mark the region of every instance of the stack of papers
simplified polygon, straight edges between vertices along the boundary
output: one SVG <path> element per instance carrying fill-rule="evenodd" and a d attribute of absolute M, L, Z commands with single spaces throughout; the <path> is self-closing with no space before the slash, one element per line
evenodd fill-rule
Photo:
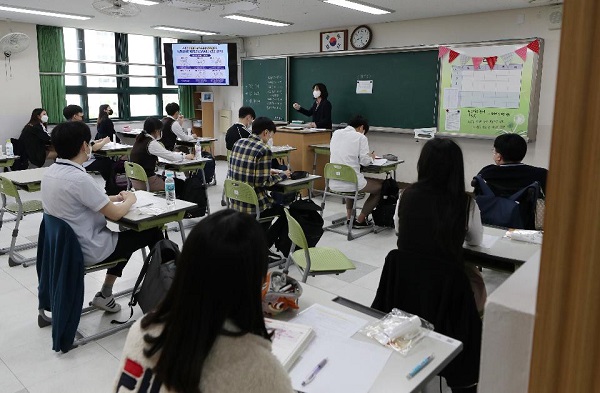
<path fill-rule="evenodd" d="M 377 158 L 373 160 L 373 164 L 371 165 L 380 166 L 385 165 L 387 163 L 387 159 L 381 158 Z"/>

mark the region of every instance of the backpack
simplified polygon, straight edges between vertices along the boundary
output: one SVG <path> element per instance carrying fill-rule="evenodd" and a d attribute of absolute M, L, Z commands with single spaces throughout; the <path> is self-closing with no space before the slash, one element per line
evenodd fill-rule
<path fill-rule="evenodd" d="M 183 194 L 181 199 L 186 201 L 195 203 L 198 205 L 196 208 L 188 209 L 185 216 L 187 218 L 202 217 L 206 214 L 207 208 L 206 186 L 199 175 L 194 175 L 186 179 Z"/>
<path fill-rule="evenodd" d="M 210 161 L 207 161 L 204 168 L 205 180 L 207 184 L 209 184 L 213 182 L 215 174 L 215 170 L 216 166 L 215 160 L 211 153 L 207 151 L 202 151 L 201 153 L 201 157 L 210 159 Z"/>
<path fill-rule="evenodd" d="M 300 225 L 305 235 L 309 247 L 315 247 L 324 233 L 323 227 L 324 221 L 319 212 L 322 208 L 309 199 L 300 199 L 293 202 L 289 205 L 289 209 L 290 215 L 296 219 Z M 281 236 L 275 242 L 276 248 L 280 251 L 287 257 L 291 248 L 291 241 L 288 236 L 288 230 L 287 221 L 284 216 L 284 224 L 280 232 Z"/>
<path fill-rule="evenodd" d="M 28 169 L 29 165 L 29 161 L 28 156 L 24 147 L 21 143 L 20 139 L 10 138 L 11 142 L 13 145 L 13 149 L 14 155 L 18 155 L 20 157 L 17 159 L 15 159 L 13 165 L 10 167 L 12 171 L 15 171 Z"/>
<path fill-rule="evenodd" d="M 386 177 L 382 184 L 381 196 L 378 204 L 372 212 L 372 215 L 375 225 L 382 227 L 394 227 L 394 215 L 399 193 L 399 188 L 397 183 L 392 177 Z"/>
<path fill-rule="evenodd" d="M 476 196 L 476 201 L 481 212 L 481 219 L 483 224 L 493 225 L 507 228 L 526 229 L 534 229 L 534 217 L 535 207 L 540 191 L 540 187 L 537 181 L 519 190 L 508 197 L 504 197 L 496 196 L 481 175 L 477 175 L 474 179 L 478 186 L 481 194 Z"/>
<path fill-rule="evenodd" d="M 140 307 L 144 314 L 156 308 L 166 295 L 170 288 L 174 278 L 176 269 L 176 262 L 180 254 L 179 246 L 175 243 L 167 238 L 165 238 L 156 243 L 149 254 L 144 261 L 140 272 L 133 288 L 131 298 L 129 302 L 130 310 L 130 320 L 133 314 L 133 306 L 139 303 Z M 114 320 L 110 322 L 120 324 L 125 323 Z"/>

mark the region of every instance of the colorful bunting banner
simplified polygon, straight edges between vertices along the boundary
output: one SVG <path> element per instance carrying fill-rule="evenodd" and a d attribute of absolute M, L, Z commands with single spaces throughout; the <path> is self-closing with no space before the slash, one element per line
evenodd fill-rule
<path fill-rule="evenodd" d="M 500 56 L 502 59 L 504 63 L 504 64 L 509 65 L 511 62 L 514 56 L 514 52 L 511 52 L 504 54 Z"/>
<path fill-rule="evenodd" d="M 470 57 L 466 55 L 462 54 L 461 54 L 459 58 L 459 59 L 461 66 L 465 66 L 466 64 L 470 59 Z"/>
<path fill-rule="evenodd" d="M 438 59 L 444 57 L 450 50 L 450 48 L 443 46 L 439 46 Z"/>
<path fill-rule="evenodd" d="M 450 50 L 449 59 L 449 63 L 452 63 L 459 55 L 459 53 L 453 50 Z"/>
<path fill-rule="evenodd" d="M 539 54 L 540 45 L 539 44 L 539 40 L 536 39 L 528 44 L 527 47 L 528 48 L 534 52 Z"/>
<path fill-rule="evenodd" d="M 474 69 L 479 69 L 480 65 L 483 60 L 483 58 L 481 57 L 473 57 L 472 60 L 474 67 Z"/>
<path fill-rule="evenodd" d="M 514 52 L 525 62 L 527 59 L 527 52 L 528 46 L 524 46 L 524 47 L 518 49 Z"/>
<path fill-rule="evenodd" d="M 497 60 L 497 56 L 492 56 L 490 57 L 486 57 L 486 60 L 488 65 L 490 69 L 490 70 L 494 70 L 493 69 L 495 65 Z"/>

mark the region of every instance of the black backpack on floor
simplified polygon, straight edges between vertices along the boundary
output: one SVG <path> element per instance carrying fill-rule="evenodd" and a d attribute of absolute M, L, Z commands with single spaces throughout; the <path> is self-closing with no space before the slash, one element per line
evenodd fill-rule
<path fill-rule="evenodd" d="M 309 199 L 300 199 L 293 202 L 289 205 L 289 209 L 290 215 L 296 219 L 300 225 L 305 235 L 309 247 L 315 247 L 324 233 L 323 227 L 324 221 L 319 212 L 322 208 Z M 291 248 L 291 241 L 288 236 L 288 228 L 287 221 L 284 216 L 284 223 L 280 236 L 275 243 L 277 249 L 283 253 L 287 257 Z"/>
<path fill-rule="evenodd" d="M 380 201 L 372 213 L 372 215 L 375 225 L 382 227 L 394 227 L 394 215 L 399 193 L 399 188 L 396 181 L 389 177 L 383 181 Z"/>
<path fill-rule="evenodd" d="M 207 184 L 209 184 L 213 182 L 215 174 L 215 170 L 216 166 L 215 160 L 211 153 L 207 151 L 202 151 L 201 155 L 202 155 L 203 158 L 207 158 L 211 161 L 207 161 L 204 168 L 205 179 Z"/>
<path fill-rule="evenodd" d="M 186 201 L 195 203 L 198 205 L 196 208 L 188 209 L 185 216 L 187 218 L 202 217 L 206 214 L 207 208 L 206 186 L 203 182 L 200 174 L 194 175 L 186 179 L 182 197 L 181 199 Z"/>

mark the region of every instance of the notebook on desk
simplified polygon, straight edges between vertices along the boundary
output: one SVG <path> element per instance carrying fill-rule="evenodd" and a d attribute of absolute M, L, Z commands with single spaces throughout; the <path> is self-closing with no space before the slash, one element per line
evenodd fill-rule
<path fill-rule="evenodd" d="M 272 342 L 272 352 L 278 359 L 286 370 L 289 370 L 313 338 L 315 334 L 311 326 L 298 324 L 265 318 L 265 324 L 268 331 L 274 331 Z"/>
<path fill-rule="evenodd" d="M 372 164 L 371 165 L 377 166 L 381 166 L 386 164 L 388 160 L 383 158 L 377 158 L 375 159 L 374 159 Z"/>

